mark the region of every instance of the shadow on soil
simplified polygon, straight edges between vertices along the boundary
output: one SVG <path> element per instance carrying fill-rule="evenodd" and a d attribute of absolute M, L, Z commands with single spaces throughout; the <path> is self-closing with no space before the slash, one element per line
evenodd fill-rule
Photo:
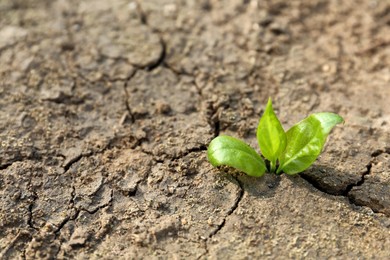
<path fill-rule="evenodd" d="M 248 193 L 253 196 L 265 198 L 273 197 L 280 183 L 281 178 L 279 175 L 271 174 L 265 174 L 260 178 L 248 176 L 242 173 L 238 173 L 234 172 L 235 173 L 226 174 L 225 176 L 228 180 L 236 185 L 240 186 L 242 190 Z"/>
<path fill-rule="evenodd" d="M 328 194 L 342 196 L 347 196 L 349 192 L 354 186 L 360 186 L 363 182 L 363 175 L 368 174 L 364 172 L 360 173 L 354 173 L 342 171 L 338 170 L 334 168 L 322 165 L 313 165 L 308 169 L 300 174 L 299 175 L 313 186 L 319 190 Z"/>
<path fill-rule="evenodd" d="M 313 166 L 308 170 L 300 174 L 299 177 L 303 179 L 314 187 L 322 192 L 332 195 L 346 197 L 349 201 L 351 205 L 369 207 L 374 213 L 382 213 L 390 217 L 390 193 L 389 186 L 383 183 L 383 181 L 377 176 L 370 174 L 370 167 L 368 167 L 366 172 L 360 173 L 353 173 L 337 170 L 333 168 L 325 166 L 317 165 L 318 166 Z M 296 181 L 296 184 L 307 189 L 309 187 L 301 182 Z M 290 176 L 290 178 L 295 178 L 299 176 Z"/>
<path fill-rule="evenodd" d="M 379 178 L 370 174 L 370 168 L 367 168 L 367 172 L 355 173 L 341 171 L 331 167 L 320 165 L 314 165 L 300 175 L 284 175 L 301 188 L 308 189 L 312 192 L 313 188 L 330 195 L 331 200 L 338 198 L 332 196 L 341 196 L 347 198 L 351 206 L 364 206 L 369 207 L 374 213 L 383 213 L 390 217 L 390 197 L 389 186 L 384 184 Z M 273 197 L 280 183 L 282 176 L 273 174 L 265 174 L 259 178 L 251 177 L 244 174 L 233 171 L 227 171 L 224 176 L 228 181 L 240 186 L 243 190 L 253 196 L 264 198 Z"/>

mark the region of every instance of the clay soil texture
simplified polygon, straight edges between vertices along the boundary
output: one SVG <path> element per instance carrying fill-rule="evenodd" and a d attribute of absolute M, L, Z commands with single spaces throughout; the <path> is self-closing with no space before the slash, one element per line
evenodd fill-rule
<path fill-rule="evenodd" d="M 137 1 L 107 0 L 0 0 L 0 259 L 359 259 L 390 259 L 390 2 L 375 0 L 342 1 L 330 0 L 297 1 L 223 0 L 142 0 Z M 266 174 L 263 178 L 251 178 L 231 169 L 211 167 L 206 156 L 207 145 L 216 135 L 227 134 L 240 138 L 257 148 L 255 133 L 258 122 L 269 96 L 273 98 L 275 110 L 286 129 L 313 112 L 335 112 L 345 117 L 345 124 L 334 129 L 321 156 L 311 168 L 296 176 Z"/>

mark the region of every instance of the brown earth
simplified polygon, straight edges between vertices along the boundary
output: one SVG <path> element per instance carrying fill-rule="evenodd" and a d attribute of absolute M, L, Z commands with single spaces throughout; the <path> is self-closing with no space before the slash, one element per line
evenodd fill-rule
<path fill-rule="evenodd" d="M 390 2 L 371 0 L 346 1 L 218 0 L 73 1 L 57 0 L 0 0 L 0 259 L 7 259 L 141 259 L 284 259 L 289 258 L 390 259 Z M 212 168 L 206 157 L 207 146 L 212 138 L 222 133 L 242 138 L 256 148 L 255 129 L 268 97 L 273 97 L 275 109 L 286 129 L 312 112 L 326 111 L 340 113 L 347 122 L 334 130 L 322 155 L 310 169 L 296 177 L 268 175 L 260 179 L 246 177 L 234 171 Z"/>

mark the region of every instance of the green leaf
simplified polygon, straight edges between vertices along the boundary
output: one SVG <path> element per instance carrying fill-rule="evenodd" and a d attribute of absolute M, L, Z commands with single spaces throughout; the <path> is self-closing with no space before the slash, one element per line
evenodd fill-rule
<path fill-rule="evenodd" d="M 287 145 L 285 150 L 280 159 L 280 166 L 277 172 L 279 173 L 282 171 L 288 174 L 295 174 L 303 171 L 309 167 L 317 158 L 321 152 L 326 141 L 327 136 L 334 126 L 344 121 L 343 118 L 337 114 L 329 113 L 315 113 L 295 125 L 287 131 Z"/>
<path fill-rule="evenodd" d="M 266 109 L 263 115 L 260 120 L 257 130 L 257 138 L 261 152 L 262 152 L 263 156 L 269 160 L 271 164 L 271 172 L 275 172 L 276 162 L 279 157 L 285 149 L 287 141 L 286 134 L 280 122 L 274 112 L 272 106 L 272 102 L 269 98 Z"/>
<path fill-rule="evenodd" d="M 252 148 L 248 145 L 242 141 L 232 137 L 228 136 L 219 136 L 212 140 L 208 148 L 208 158 L 210 162 L 213 166 L 217 166 L 224 165 L 232 167 L 244 172 L 250 176 L 259 177 L 265 173 L 266 169 L 265 163 L 258 153 Z"/>

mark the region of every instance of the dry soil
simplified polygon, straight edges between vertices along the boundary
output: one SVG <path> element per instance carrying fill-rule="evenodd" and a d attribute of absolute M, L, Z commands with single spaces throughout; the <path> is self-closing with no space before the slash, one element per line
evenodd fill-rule
<path fill-rule="evenodd" d="M 314 0 L 310 1 L 258 0 L 111 0 L 0 0 L 0 259 L 299 259 L 390 259 L 390 2 L 377 0 Z M 273 98 L 274 106 L 286 129 L 312 112 L 328 111 L 341 114 L 347 121 L 332 132 L 322 155 L 310 169 L 294 177 L 269 175 L 259 179 L 247 177 L 230 169 L 215 169 L 206 161 L 207 144 L 218 134 L 227 134 L 243 139 L 256 148 L 255 129 L 269 96 Z"/>

